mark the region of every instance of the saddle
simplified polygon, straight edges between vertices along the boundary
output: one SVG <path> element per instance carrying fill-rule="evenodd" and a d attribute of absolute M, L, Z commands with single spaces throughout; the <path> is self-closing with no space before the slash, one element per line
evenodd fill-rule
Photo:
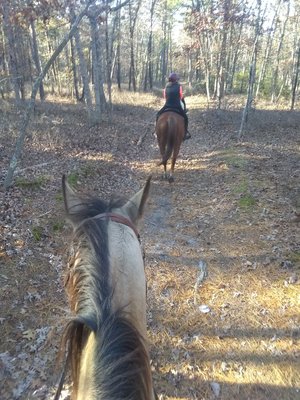
<path fill-rule="evenodd" d="M 166 112 L 174 112 L 183 117 L 184 110 L 183 109 L 181 113 L 178 109 L 179 108 L 175 108 L 169 107 L 165 109 L 161 112 L 160 116 L 161 115 Z"/>

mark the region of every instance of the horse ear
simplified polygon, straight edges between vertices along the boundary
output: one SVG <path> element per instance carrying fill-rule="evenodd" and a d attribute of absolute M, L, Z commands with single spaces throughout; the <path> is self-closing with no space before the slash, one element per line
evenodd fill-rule
<path fill-rule="evenodd" d="M 67 179 L 65 175 L 63 175 L 62 180 L 62 185 L 65 208 L 65 209 L 68 214 L 73 214 L 77 213 L 81 210 L 82 206 L 82 200 L 75 192 L 71 187 L 67 181 Z"/>
<path fill-rule="evenodd" d="M 147 199 L 149 194 L 150 186 L 151 176 L 149 176 L 144 187 L 144 188 L 139 191 L 133 196 L 131 198 L 121 209 L 125 214 L 129 216 L 132 221 L 132 222 L 136 223 L 138 219 L 142 216 Z"/>

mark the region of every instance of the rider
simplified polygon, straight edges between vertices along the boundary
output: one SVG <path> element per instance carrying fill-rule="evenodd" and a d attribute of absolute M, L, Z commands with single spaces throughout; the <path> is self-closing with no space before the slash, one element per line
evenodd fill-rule
<path fill-rule="evenodd" d="M 186 106 L 183 94 L 183 90 L 181 85 L 179 83 L 179 78 L 176 73 L 172 72 L 169 76 L 168 81 L 163 93 L 165 101 L 165 105 L 158 111 L 156 121 L 160 115 L 164 112 L 168 110 L 173 110 L 183 116 L 185 121 L 185 135 L 183 139 L 184 140 L 190 139 L 192 137 L 188 131 L 188 118 L 186 112 Z"/>

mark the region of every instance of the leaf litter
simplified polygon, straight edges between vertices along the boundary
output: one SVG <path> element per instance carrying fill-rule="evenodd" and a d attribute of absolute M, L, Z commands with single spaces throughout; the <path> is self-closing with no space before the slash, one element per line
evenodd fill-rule
<path fill-rule="evenodd" d="M 300 173 L 298 125 L 291 120 L 299 118 L 298 110 L 289 117 L 289 125 L 284 124 L 284 111 L 258 110 L 242 142 L 237 143 L 234 136 L 239 122 L 237 110 L 227 110 L 217 117 L 214 108 L 206 109 L 206 99 L 199 103 L 199 96 L 187 98 L 192 139 L 182 145 L 175 173 L 175 182 L 172 186 L 160 179 L 161 171 L 156 165 L 159 159 L 158 150 L 153 132 L 157 99 L 149 94 L 132 94 L 124 92 L 115 99 L 116 106 L 111 119 L 98 127 L 88 128 L 82 105 L 54 102 L 37 103 L 36 113 L 15 179 L 15 185 L 6 194 L 1 188 L 0 197 L 0 281 L 1 285 L 0 350 L 0 399 L 51 399 L 58 377 L 56 359 L 60 336 L 68 310 L 62 282 L 70 231 L 64 220 L 60 181 L 63 173 L 71 175 L 77 189 L 84 192 L 95 192 L 107 199 L 113 192 L 129 195 L 143 185 L 147 175 L 152 175 L 152 191 L 144 221 L 140 227 L 146 256 L 146 270 L 148 281 L 148 326 L 154 383 L 160 399 L 251 399 L 256 400 L 295 399 L 299 395 L 300 379 L 299 317 L 300 313 L 299 283 L 300 259 L 298 214 L 300 205 L 298 179 Z M 9 102 L 0 112 L 0 119 L 11 125 L 14 136 L 0 128 L 1 141 L 0 175 L 3 182 L 16 135 L 16 111 Z M 69 398 L 69 388 L 66 384 L 62 398 Z M 208 312 L 198 312 L 203 305 Z"/>

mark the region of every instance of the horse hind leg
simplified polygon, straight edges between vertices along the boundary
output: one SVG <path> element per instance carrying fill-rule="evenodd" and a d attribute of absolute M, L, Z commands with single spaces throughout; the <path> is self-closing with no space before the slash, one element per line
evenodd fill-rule
<path fill-rule="evenodd" d="M 174 172 L 176 160 L 176 156 L 174 154 L 171 161 L 171 165 L 170 172 L 168 178 L 169 183 L 173 183 L 174 181 Z"/>
<path fill-rule="evenodd" d="M 178 141 L 177 139 L 177 142 L 175 144 L 172 156 L 171 163 L 169 178 L 169 183 L 173 183 L 174 181 L 174 171 L 176 162 L 179 152 L 181 141 L 182 140 Z"/>
<path fill-rule="evenodd" d="M 161 161 L 156 165 L 159 166 L 163 165 L 164 171 L 162 175 L 162 179 L 166 179 L 166 180 L 168 179 L 167 168 L 167 162 L 166 162 L 163 160 Z"/>
<path fill-rule="evenodd" d="M 174 182 L 174 178 L 172 173 L 170 173 L 168 177 L 168 181 L 169 183 L 173 183 Z"/>
<path fill-rule="evenodd" d="M 163 162 L 164 171 L 163 174 L 163 179 L 167 180 L 168 179 L 167 168 L 167 163 L 165 162 Z"/>

